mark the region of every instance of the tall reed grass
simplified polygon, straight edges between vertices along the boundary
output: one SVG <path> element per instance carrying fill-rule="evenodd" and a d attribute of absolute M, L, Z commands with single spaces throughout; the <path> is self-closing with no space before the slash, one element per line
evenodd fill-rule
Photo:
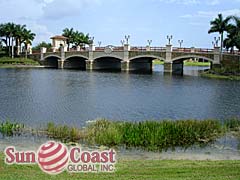
<path fill-rule="evenodd" d="M 7 121 L 1 123 L 0 126 L 0 132 L 3 136 L 7 136 L 20 135 L 22 131 L 24 128 L 24 124 L 16 123 L 11 122 L 7 120 Z"/>
<path fill-rule="evenodd" d="M 223 132 L 222 126 L 220 122 L 216 120 L 205 120 L 201 121 L 197 120 L 190 120 L 168 121 L 156 121 L 134 122 L 136 123 L 128 122 L 114 122 L 103 119 L 91 124 L 87 128 L 88 136 L 88 142 L 103 145 L 109 146 L 124 145 L 127 147 L 139 147 L 150 150 L 166 150 L 170 148 L 173 149 L 179 146 L 185 148 L 196 144 L 200 145 L 204 145 L 208 143 L 212 142 L 218 138 Z"/>

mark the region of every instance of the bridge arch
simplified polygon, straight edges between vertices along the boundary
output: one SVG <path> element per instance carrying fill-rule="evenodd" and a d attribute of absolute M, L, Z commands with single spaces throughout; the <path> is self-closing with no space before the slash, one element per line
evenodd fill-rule
<path fill-rule="evenodd" d="M 155 59 L 157 59 L 165 61 L 165 58 L 159 56 L 151 55 L 139 55 L 134 57 L 133 57 L 128 60 L 130 61 L 134 61 L 135 60 L 147 58 L 147 59 L 150 58 L 151 60 L 151 61 Z"/>
<path fill-rule="evenodd" d="M 70 55 L 72 56 L 68 56 L 65 60 L 64 63 L 63 67 L 64 65 L 64 68 L 69 69 L 79 69 L 86 70 L 86 60 L 88 60 L 88 58 L 84 56 L 80 55 Z"/>
<path fill-rule="evenodd" d="M 103 58 L 114 58 L 112 59 L 123 61 L 123 58 L 119 56 L 111 54 L 112 55 L 104 55 L 98 56 L 93 59 L 93 61 Z"/>
<path fill-rule="evenodd" d="M 165 60 L 165 58 L 162 58 L 164 57 L 148 54 L 146 55 L 140 55 L 133 57 L 129 59 L 129 69 L 132 71 L 141 72 L 145 72 L 149 73 L 150 72 L 151 74 L 152 70 L 153 66 L 152 67 L 153 60 L 157 59 L 161 60 Z"/>
<path fill-rule="evenodd" d="M 172 59 L 172 63 L 173 62 L 181 60 L 183 61 L 187 59 L 194 58 L 203 59 L 208 61 L 212 63 L 214 60 L 205 56 L 195 55 L 186 55 L 184 56 L 180 56 Z"/>
<path fill-rule="evenodd" d="M 44 60 L 46 60 L 46 59 L 54 57 L 55 58 L 61 59 L 61 57 L 57 55 L 48 55 L 44 57 Z"/>
<path fill-rule="evenodd" d="M 96 70 L 106 70 L 117 71 L 121 71 L 121 62 L 123 61 L 121 57 L 113 55 L 108 55 L 110 56 L 105 55 L 104 56 L 100 56 L 96 58 L 93 61 L 95 71 Z"/>
<path fill-rule="evenodd" d="M 64 59 L 67 60 L 68 60 L 68 59 L 77 57 L 80 58 L 87 60 L 88 60 L 88 57 L 81 55 L 70 55 L 72 56 L 68 56 Z"/>
<path fill-rule="evenodd" d="M 60 56 L 56 55 L 49 55 L 45 57 L 44 58 L 44 63 L 45 67 L 50 68 L 58 68 L 58 61 L 62 58 Z"/>

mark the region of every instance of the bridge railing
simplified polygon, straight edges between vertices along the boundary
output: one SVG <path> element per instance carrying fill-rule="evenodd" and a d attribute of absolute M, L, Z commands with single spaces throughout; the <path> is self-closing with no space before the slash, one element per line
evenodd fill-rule
<path fill-rule="evenodd" d="M 195 52 L 207 53 L 215 51 L 213 49 L 201 48 L 195 48 Z"/>
<path fill-rule="evenodd" d="M 114 51 L 122 51 L 125 49 L 121 46 L 113 46 L 112 49 Z M 106 47 L 95 47 L 95 51 L 104 51 Z"/>
<path fill-rule="evenodd" d="M 152 47 L 138 46 L 134 46 L 130 48 L 130 51 L 166 51 L 166 47 Z"/>
<path fill-rule="evenodd" d="M 150 47 L 150 51 L 166 51 L 166 47 Z"/>
<path fill-rule="evenodd" d="M 173 47 L 172 50 L 174 52 L 191 52 L 191 48 L 183 48 Z"/>
<path fill-rule="evenodd" d="M 147 50 L 146 47 L 136 46 L 134 46 L 130 48 L 130 51 L 146 51 Z"/>
<path fill-rule="evenodd" d="M 223 51 L 224 54 L 231 54 L 236 55 L 240 55 L 240 49 L 238 52 L 237 50 L 231 51 L 229 50 L 228 52 L 225 48 Z"/>
<path fill-rule="evenodd" d="M 95 51 L 104 51 L 105 49 L 105 47 L 95 47 Z"/>
<path fill-rule="evenodd" d="M 113 51 L 123 51 L 125 49 L 121 46 L 115 46 L 114 48 L 113 46 Z"/>
<path fill-rule="evenodd" d="M 185 48 L 173 47 L 172 50 L 174 52 L 191 52 L 202 53 L 206 53 L 213 52 L 213 49 L 201 48 Z"/>

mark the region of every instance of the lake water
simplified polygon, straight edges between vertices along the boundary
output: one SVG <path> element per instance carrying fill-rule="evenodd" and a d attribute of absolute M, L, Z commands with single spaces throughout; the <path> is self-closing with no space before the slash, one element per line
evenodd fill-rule
<path fill-rule="evenodd" d="M 197 119 L 212 118 L 216 118 L 223 119 L 227 117 L 240 116 L 240 82 L 234 81 L 216 80 L 203 78 L 198 76 L 198 71 L 207 68 L 199 67 L 185 67 L 185 76 L 173 76 L 163 75 L 163 66 L 155 65 L 153 74 L 138 74 L 99 72 L 93 72 L 74 70 L 40 69 L 0 69 L 0 121 L 8 119 L 23 123 L 33 127 L 45 125 L 48 121 L 53 121 L 57 123 L 84 126 L 86 121 L 101 118 L 107 118 L 113 120 L 139 121 L 146 120 L 179 119 L 186 119 L 193 118 Z"/>

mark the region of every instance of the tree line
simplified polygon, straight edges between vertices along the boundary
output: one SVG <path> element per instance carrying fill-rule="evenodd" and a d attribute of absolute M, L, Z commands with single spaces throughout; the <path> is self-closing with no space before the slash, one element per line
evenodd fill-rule
<path fill-rule="evenodd" d="M 72 28 L 66 28 L 64 29 L 63 30 L 63 31 L 62 35 L 68 38 L 67 40 L 68 50 L 70 49 L 70 45 L 72 45 L 74 47 L 80 46 L 82 48 L 86 45 L 88 45 L 92 43 L 93 43 L 93 39 L 90 38 L 89 34 L 84 34 L 83 32 L 79 32 L 77 29 L 76 31 Z"/>
<path fill-rule="evenodd" d="M 26 25 L 17 24 L 9 22 L 8 23 L 4 23 L 0 24 L 0 40 L 2 45 L 5 44 L 6 49 L 5 49 L 8 54 L 8 55 L 13 57 L 15 52 L 18 56 L 21 51 L 22 53 L 22 45 L 25 45 L 23 46 L 27 55 L 27 48 L 28 44 L 32 45 L 31 44 L 34 39 L 36 35 L 37 34 L 32 33 L 31 30 L 27 29 L 26 26 Z"/>
<path fill-rule="evenodd" d="M 62 36 L 66 37 L 67 39 L 67 43 L 66 41 L 68 48 L 69 51 L 70 47 L 75 48 L 78 46 L 81 48 L 85 47 L 85 45 L 89 45 L 89 44 L 93 43 L 93 39 L 91 39 L 88 33 L 86 34 L 82 33 L 84 32 L 80 32 L 77 30 L 72 29 L 74 28 L 64 28 L 62 32 Z M 40 50 L 41 47 L 44 47 L 48 49 L 51 49 L 51 43 L 47 43 L 44 41 L 40 43 L 33 48 L 35 50 Z"/>
<path fill-rule="evenodd" d="M 222 14 L 218 14 L 218 17 L 213 20 L 210 22 L 211 26 L 210 31 L 209 29 L 208 33 L 213 33 L 217 32 L 220 34 L 221 46 L 220 44 L 221 49 L 221 53 L 223 49 L 223 47 L 226 48 L 227 51 L 233 52 L 235 47 L 236 48 L 239 50 L 240 50 L 240 17 L 234 16 L 229 16 L 225 18 L 224 18 Z M 227 34 L 227 36 L 224 40 L 224 35 L 225 31 Z"/>

